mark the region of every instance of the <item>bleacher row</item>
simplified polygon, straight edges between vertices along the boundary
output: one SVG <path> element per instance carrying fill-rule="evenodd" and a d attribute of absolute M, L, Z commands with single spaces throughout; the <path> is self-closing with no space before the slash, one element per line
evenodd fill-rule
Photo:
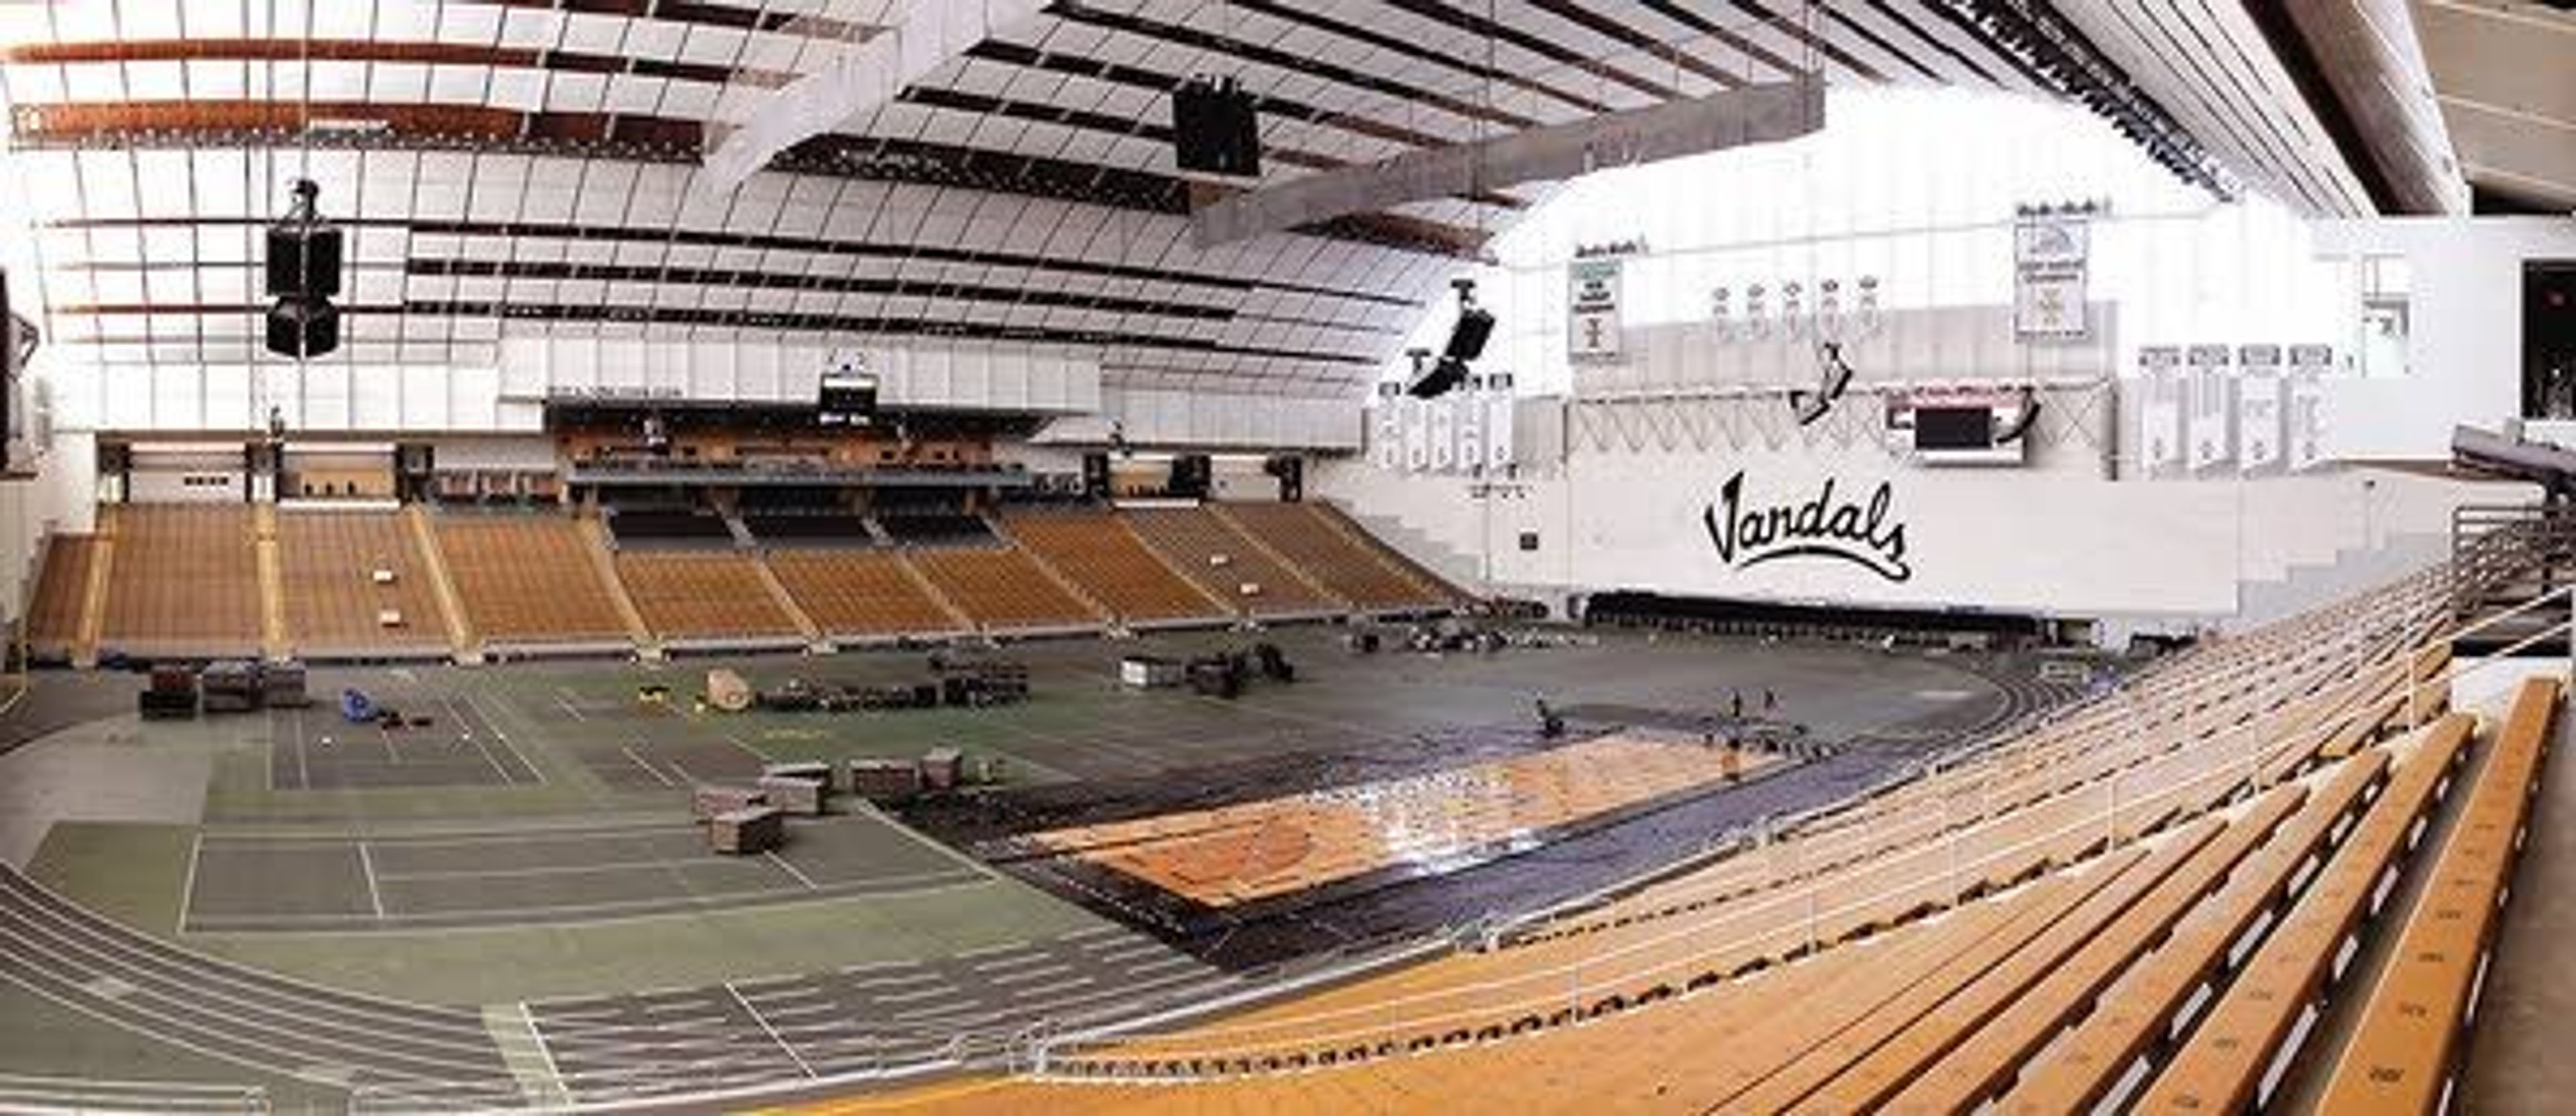
<path fill-rule="evenodd" d="M 433 656 L 479 649 L 611 648 L 626 645 L 786 645 L 984 632 L 1071 631 L 1344 614 L 1434 611 L 1458 603 L 1454 591 L 1373 540 L 1337 512 L 1314 505 L 1279 505 L 1250 511 L 1214 506 L 1152 510 L 1044 509 L 901 533 L 893 546 L 622 546 L 600 521 L 537 512 L 296 510 L 270 512 L 237 506 L 102 506 L 96 534 L 52 539 L 29 607 L 29 643 L 40 657 L 295 654 L 317 658 Z M 671 527 L 702 539 L 731 539 L 720 517 Z M 646 517 L 667 528 L 674 516 Z"/>
<path fill-rule="evenodd" d="M 1395 1111 L 1436 1096 L 1444 1107 L 1538 1111 L 2247 1111 L 2300 1087 L 2324 1096 L 2323 1111 L 2434 1111 L 2450 1085 L 2562 690 L 2555 677 L 2525 681 L 2495 723 L 2448 709 L 2448 656 L 2418 652 L 2445 618 L 2438 572 L 2197 651 L 2023 734 L 1820 816 L 1759 835 L 1734 854 L 1611 899 L 1532 920 L 1483 944 L 1208 1022 L 1082 1038 L 1077 1026 L 1029 1053 L 1042 1072 L 902 1097 L 932 1111 Z M 2349 1036 L 2316 1023 L 2320 1006 L 2368 1004 Z M 2419 899 L 2394 886 L 2403 874 L 2422 878 Z M 2293 1058 L 2322 1078 L 2287 1074 Z M 2396 948 L 2360 950 L 2375 935 Z"/>

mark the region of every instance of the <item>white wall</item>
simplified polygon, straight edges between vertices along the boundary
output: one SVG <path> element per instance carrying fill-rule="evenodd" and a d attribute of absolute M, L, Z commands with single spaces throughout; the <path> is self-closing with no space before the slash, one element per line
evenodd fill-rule
<path fill-rule="evenodd" d="M 2333 470 L 2300 476 L 2144 483 L 2014 470 L 1923 470 L 1860 455 L 1829 457 L 1793 450 L 1728 454 L 1580 454 L 1555 473 L 1483 482 L 1458 477 L 1389 473 L 1359 458 L 1325 463 L 1312 474 L 1312 490 L 1369 517 L 1384 517 L 1466 559 L 1491 585 L 1576 592 L 1623 588 L 1751 599 L 2020 610 L 2071 615 L 2223 616 L 2236 611 L 2243 582 L 2280 580 L 2295 566 L 2330 563 L 2343 551 L 2381 545 L 2393 536 L 2446 531 L 2451 507 L 2462 502 L 2515 502 L 2532 496 L 2525 486 L 2455 482 L 2381 470 Z M 1790 558 L 1739 569 L 1719 558 L 1702 519 L 1724 482 L 1739 469 L 1746 475 L 1746 505 L 1804 502 L 1832 478 L 1837 503 L 1866 503 L 1878 482 L 1891 485 L 1890 520 L 1905 525 L 1906 580 L 1893 582 L 1839 559 Z M 1518 534 L 1539 531 L 1538 553 L 1517 550 Z"/>
<path fill-rule="evenodd" d="M 2460 422 L 2491 428 L 2520 411 L 2522 273 L 2524 261 L 2538 259 L 2576 260 L 2576 219 L 2559 217 L 2393 218 L 2316 224 L 2315 240 L 2318 253 L 2339 256 L 2403 255 L 2409 262 L 2411 331 L 2409 374 L 2398 378 L 2337 380 L 2329 385 L 2326 422 L 2332 455 L 2346 459 L 2447 458 L 2452 425 Z"/>

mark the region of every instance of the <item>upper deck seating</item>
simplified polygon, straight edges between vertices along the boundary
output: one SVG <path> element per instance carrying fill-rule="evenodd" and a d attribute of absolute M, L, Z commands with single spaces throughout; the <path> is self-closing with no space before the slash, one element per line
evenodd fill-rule
<path fill-rule="evenodd" d="M 261 633 L 260 592 L 249 508 L 241 505 L 131 505 L 121 508 L 102 639 L 107 646 L 135 654 L 248 654 L 258 649 Z"/>
<path fill-rule="evenodd" d="M 1012 537 L 1119 617 L 1127 622 L 1225 616 L 1229 612 L 1177 576 L 1114 515 L 1103 511 L 1073 510 L 1065 511 L 1028 511 L 1013 515 L 1005 524 Z"/>
<path fill-rule="evenodd" d="M 435 593 L 414 541 L 397 512 L 308 510 L 282 512 L 278 518 L 278 551 L 288 636 L 299 654 L 443 646 L 447 636 Z M 389 572 L 392 580 L 378 583 L 376 572 Z"/>
<path fill-rule="evenodd" d="M 619 548 L 720 549 L 733 547 L 736 541 L 724 518 L 715 512 L 699 510 L 615 510 L 606 515 L 605 523 Z"/>
<path fill-rule="evenodd" d="M 979 516 L 955 511 L 889 511 L 879 512 L 875 518 L 879 526 L 900 545 L 919 547 L 950 547 L 989 546 L 997 541 L 988 523 Z"/>
<path fill-rule="evenodd" d="M 744 512 L 742 521 L 758 542 L 765 546 L 810 548 L 817 547 L 867 547 L 877 545 L 877 540 L 869 530 L 864 517 L 846 512 Z"/>
<path fill-rule="evenodd" d="M 436 516 L 437 538 L 458 596 L 466 608 L 472 628 L 488 641 L 535 643 L 590 643 L 628 640 L 629 633 L 607 588 L 603 585 L 588 542 L 572 519 L 558 514 L 452 513 Z"/>
<path fill-rule="evenodd" d="M 1339 611 L 1342 606 L 1317 594 L 1290 571 L 1271 559 L 1247 538 L 1203 508 L 1149 508 L 1121 512 L 1139 535 L 1186 575 L 1239 610 L 1256 616 Z"/>

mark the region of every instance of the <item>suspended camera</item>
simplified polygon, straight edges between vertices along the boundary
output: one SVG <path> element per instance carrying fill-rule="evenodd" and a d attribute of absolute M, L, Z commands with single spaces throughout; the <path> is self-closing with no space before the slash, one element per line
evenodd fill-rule
<path fill-rule="evenodd" d="M 321 220 L 317 207 L 319 187 L 309 179 L 297 179 L 292 188 L 293 201 L 287 214 L 267 230 L 266 291 L 275 301 L 268 312 L 266 346 L 271 352 L 300 359 L 325 355 L 337 349 L 340 339 L 339 313 L 329 300 L 340 293 L 344 251 L 344 231 Z"/>

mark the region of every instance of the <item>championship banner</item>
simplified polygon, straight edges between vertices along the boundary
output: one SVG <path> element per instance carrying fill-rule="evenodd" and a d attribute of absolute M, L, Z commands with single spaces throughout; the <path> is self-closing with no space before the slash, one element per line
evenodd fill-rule
<path fill-rule="evenodd" d="M 1429 470 L 1437 472 L 1445 472 L 1452 468 L 1456 460 L 1455 425 L 1454 404 L 1446 399 L 1426 403 L 1429 413 Z"/>
<path fill-rule="evenodd" d="M 2149 346 L 2139 349 L 2139 377 L 2145 401 L 2140 410 L 2141 419 L 2139 460 L 2142 470 L 2147 476 L 2166 475 L 2178 471 L 2183 457 L 2182 351 L 2172 346 Z"/>
<path fill-rule="evenodd" d="M 2240 470 L 2249 473 L 2270 470 L 2282 461 L 2283 413 L 2283 385 L 2280 375 L 2283 351 L 2277 344 L 2244 345 L 2238 349 L 2237 418 Z"/>
<path fill-rule="evenodd" d="M 1577 260 L 1569 266 L 1570 287 L 1569 298 L 1568 353 L 1573 360 L 1613 361 L 1621 356 L 1623 327 L 1621 321 L 1622 267 L 1620 259 Z"/>
<path fill-rule="evenodd" d="M 1373 455 L 1378 467 L 1390 471 L 1397 471 L 1403 463 L 1403 400 L 1399 395 L 1383 395 L 1374 409 Z"/>
<path fill-rule="evenodd" d="M 1455 412 L 1457 464 L 1461 471 L 1474 472 L 1485 463 L 1484 435 L 1486 400 L 1471 395 L 1453 400 L 1452 408 Z"/>
<path fill-rule="evenodd" d="M 1427 422 L 1426 405 L 1421 400 L 1407 399 L 1402 401 L 1405 452 L 1404 457 L 1405 467 L 1411 471 L 1423 471 L 1429 467 L 1429 434 L 1426 426 Z"/>
<path fill-rule="evenodd" d="M 2016 336 L 2023 339 L 2081 339 L 2090 333 L 2086 302 L 2090 228 L 2084 216 L 2040 213 L 2023 215 L 2015 224 L 2016 297 L 2014 318 Z"/>
<path fill-rule="evenodd" d="M 2286 451 L 2289 468 L 2294 471 L 2303 471 L 2327 464 L 2323 438 L 2323 407 L 2325 392 L 2321 377 L 2300 373 L 2292 377 L 2288 386 Z"/>
<path fill-rule="evenodd" d="M 2198 472 L 2231 464 L 2235 459 L 2234 415 L 2235 401 L 2230 368 L 2232 353 L 2225 345 L 2194 345 L 2189 348 L 2186 359 L 2189 367 L 2190 408 L 2188 444 L 2190 448 L 2189 469 Z"/>

